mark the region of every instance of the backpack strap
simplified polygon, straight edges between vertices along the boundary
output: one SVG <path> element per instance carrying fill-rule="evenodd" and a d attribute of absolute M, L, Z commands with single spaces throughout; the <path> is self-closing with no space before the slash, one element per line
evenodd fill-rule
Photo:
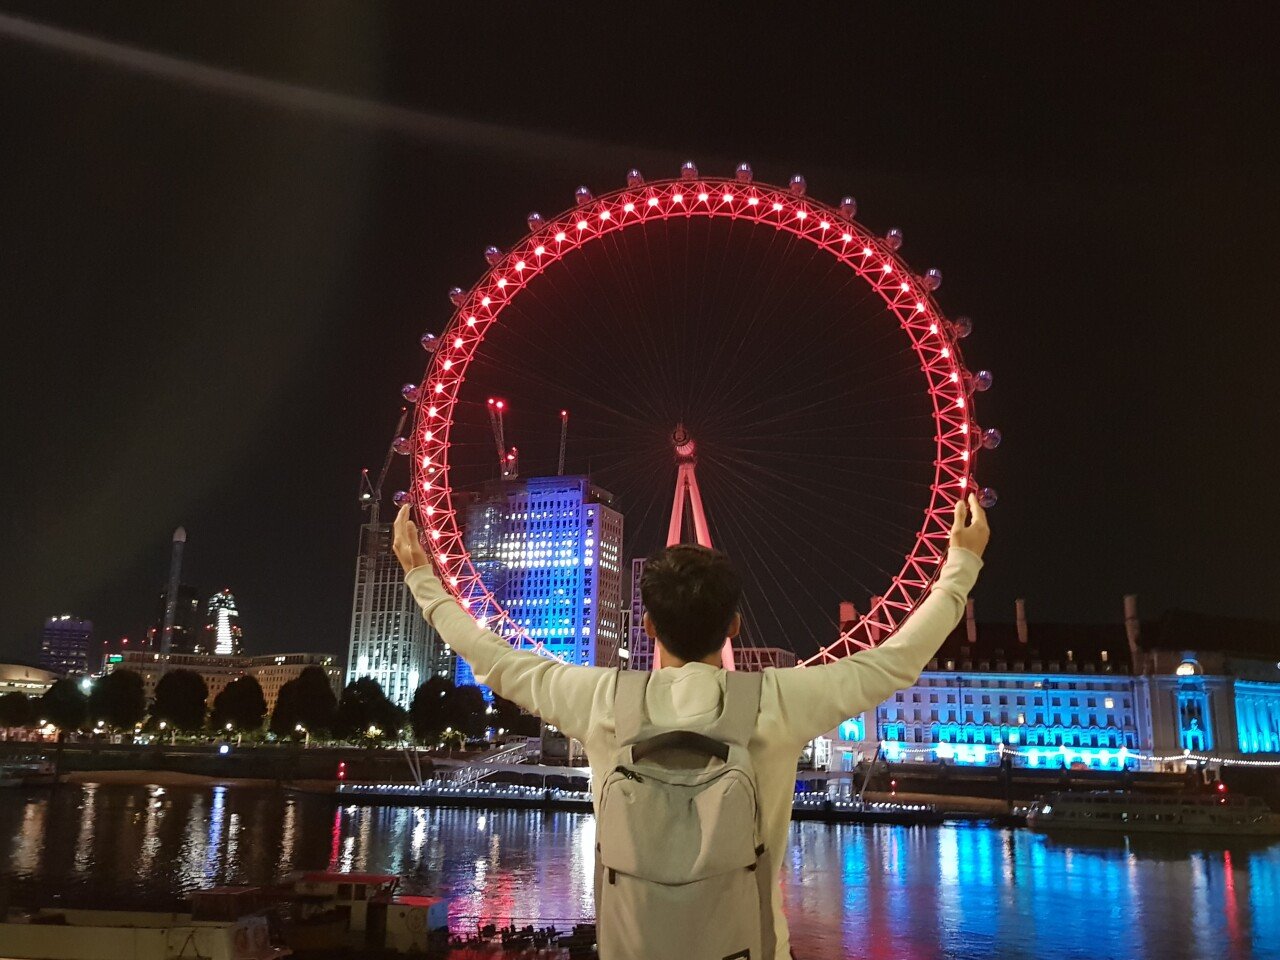
<path fill-rule="evenodd" d="M 618 669 L 617 675 L 614 706 L 616 741 L 621 748 L 639 741 L 646 721 L 645 695 L 652 672 L 647 670 L 628 670 Z"/>
<path fill-rule="evenodd" d="M 760 707 L 763 676 L 761 672 L 731 671 L 726 673 L 726 701 L 724 709 L 711 736 L 746 747 L 754 732 Z"/>

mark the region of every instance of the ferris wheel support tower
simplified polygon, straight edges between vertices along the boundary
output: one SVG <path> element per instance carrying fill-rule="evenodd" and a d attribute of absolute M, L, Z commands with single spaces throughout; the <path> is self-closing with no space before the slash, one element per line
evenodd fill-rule
<path fill-rule="evenodd" d="M 713 547 L 696 475 L 696 445 L 682 424 L 678 423 L 671 437 L 678 469 L 671 518 L 668 532 L 667 547 L 682 542 L 685 504 L 688 503 L 697 544 L 709 548 Z M 726 638 L 721 653 L 722 664 L 725 670 L 735 670 L 731 638 Z M 653 651 L 653 670 L 661 669 L 661 648 L 655 644 Z"/>

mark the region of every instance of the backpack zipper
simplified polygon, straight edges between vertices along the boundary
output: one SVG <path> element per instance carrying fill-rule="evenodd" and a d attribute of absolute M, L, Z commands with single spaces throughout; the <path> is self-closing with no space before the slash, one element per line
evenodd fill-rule
<path fill-rule="evenodd" d="M 644 782 L 642 777 L 638 774 L 620 765 L 615 769 L 615 773 L 619 773 L 628 779 L 638 782 Z"/>

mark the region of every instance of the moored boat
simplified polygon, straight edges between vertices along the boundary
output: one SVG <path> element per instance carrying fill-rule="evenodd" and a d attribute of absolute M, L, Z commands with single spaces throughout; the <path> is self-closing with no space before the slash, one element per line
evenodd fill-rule
<path fill-rule="evenodd" d="M 30 912 L 12 913 L 0 920 L 0 952 L 6 960 L 168 960 L 179 957 L 200 957 L 209 960 L 273 960 L 290 955 L 290 951 L 273 944 L 266 917 L 249 916 L 230 921 L 197 920 L 190 914 L 109 910 L 43 909 Z"/>
<path fill-rule="evenodd" d="M 1122 790 L 1050 793 L 1035 803 L 1027 814 L 1027 826 L 1039 832 L 1078 831 L 1121 833 L 1155 833 L 1196 836 L 1280 837 L 1280 818 L 1258 797 L 1228 795 L 1224 792 L 1199 794 L 1154 795 Z"/>

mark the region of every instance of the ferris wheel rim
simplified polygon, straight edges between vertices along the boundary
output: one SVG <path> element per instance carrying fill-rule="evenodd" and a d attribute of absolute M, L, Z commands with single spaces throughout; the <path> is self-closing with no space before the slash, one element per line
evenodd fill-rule
<path fill-rule="evenodd" d="M 960 497 L 976 488 L 973 475 L 980 445 L 967 372 L 954 328 L 924 283 L 886 238 L 878 238 L 841 209 L 806 196 L 804 191 L 739 178 L 683 177 L 635 183 L 597 197 L 579 187 L 576 205 L 550 219 L 530 215 L 531 231 L 504 253 L 491 248 L 486 254 L 490 267 L 468 291 L 451 291 L 455 309 L 434 347 L 416 401 L 410 453 L 413 475 L 410 493 L 428 549 L 449 591 L 487 626 L 512 625 L 515 640 L 541 650 L 542 642 L 529 637 L 485 586 L 464 545 L 449 481 L 449 440 L 457 401 L 469 364 L 482 346 L 486 331 L 517 296 L 548 269 L 599 238 L 650 223 L 682 218 L 733 219 L 791 234 L 832 255 L 871 287 L 908 337 L 924 375 L 934 426 L 934 475 L 921 525 L 898 573 L 855 623 L 800 665 L 830 661 L 887 639 L 928 594 L 945 558 L 953 508 Z"/>

